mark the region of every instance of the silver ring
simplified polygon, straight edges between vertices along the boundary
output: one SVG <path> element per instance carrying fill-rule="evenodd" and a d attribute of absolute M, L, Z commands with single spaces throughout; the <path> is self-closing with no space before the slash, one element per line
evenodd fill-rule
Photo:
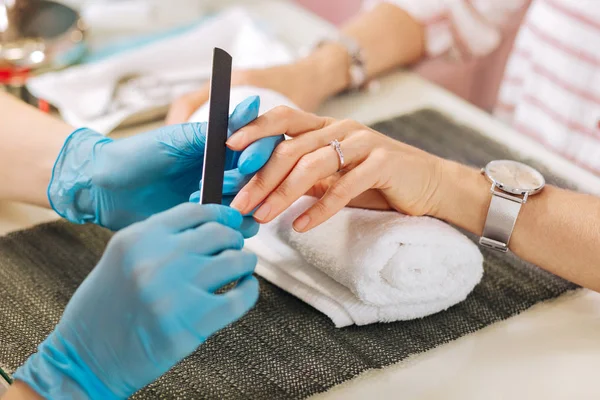
<path fill-rule="evenodd" d="M 340 144 L 338 140 L 334 140 L 329 143 L 329 144 L 336 152 L 339 158 L 339 165 L 338 172 L 342 170 L 345 164 L 343 152 L 342 152 Z"/>

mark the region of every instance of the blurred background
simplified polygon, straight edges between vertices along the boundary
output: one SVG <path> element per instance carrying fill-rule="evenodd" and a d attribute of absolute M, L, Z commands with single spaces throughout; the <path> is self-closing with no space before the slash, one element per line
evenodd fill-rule
<path fill-rule="evenodd" d="M 106 134 L 123 125 L 167 117 L 167 123 L 183 122 L 207 98 L 205 89 L 212 46 L 222 47 L 233 53 L 234 67 L 233 85 L 245 85 L 273 89 L 307 111 L 317 111 L 326 101 L 352 87 L 333 87 L 333 77 L 348 78 L 350 70 L 347 66 L 305 93 L 316 81 L 310 77 L 312 70 L 332 67 L 335 51 L 318 61 L 317 43 L 327 43 L 347 47 L 340 36 L 359 44 L 359 54 L 368 54 L 363 66 L 363 93 L 374 90 L 390 72 L 411 71 L 483 110 L 520 132 L 594 173 L 600 173 L 600 129 L 597 91 L 600 86 L 600 1 L 589 0 L 361 0 L 0 0 L 0 86 L 44 111 L 59 111 L 64 120 L 75 126 L 88 126 Z M 351 49 L 345 48 L 344 61 L 357 60 Z M 300 68 L 303 61 L 311 55 L 311 68 Z M 168 119 L 172 109 L 179 109 L 179 118 Z M 176 102 L 187 94 L 194 94 L 187 103 Z M 314 94 L 330 85 L 332 89 L 320 96 Z"/>

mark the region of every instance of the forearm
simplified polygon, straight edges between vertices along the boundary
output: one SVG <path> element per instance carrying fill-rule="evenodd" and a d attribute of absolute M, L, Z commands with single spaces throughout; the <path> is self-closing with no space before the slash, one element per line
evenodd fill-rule
<path fill-rule="evenodd" d="M 49 207 L 46 192 L 54 163 L 65 140 L 73 128 L 67 124 L 40 112 L 34 108 L 4 93 L 0 93 L 0 200 L 11 200 Z"/>
<path fill-rule="evenodd" d="M 2 398 L 2 400 L 36 400 L 43 398 L 38 394 L 26 384 L 20 381 L 15 381 L 11 386 L 7 392 Z"/>
<path fill-rule="evenodd" d="M 359 15 L 343 26 L 341 30 L 343 34 L 352 38 L 360 45 L 363 53 L 368 79 L 374 78 L 392 69 L 411 64 L 421 59 L 425 53 L 425 37 L 423 27 L 406 12 L 397 6 L 387 3 L 382 3 L 370 11 Z M 349 61 L 347 53 L 342 46 L 335 44 L 328 44 L 319 48 L 306 58 L 299 62 L 307 74 L 311 74 L 315 89 L 319 91 L 321 97 L 326 98 L 334 95 L 346 89 L 349 84 Z"/>
<path fill-rule="evenodd" d="M 530 197 L 522 207 L 513 232 L 509 246 L 516 255 L 555 274 L 580 285 L 600 292 L 600 204 L 600 199 L 592 196 L 565 190 L 552 186 L 547 186 L 541 193 Z M 447 163 L 441 192 L 446 194 L 439 206 L 436 217 L 452 223 L 478 235 L 482 233 L 491 198 L 490 185 L 484 177 L 476 170 L 453 163 Z"/>

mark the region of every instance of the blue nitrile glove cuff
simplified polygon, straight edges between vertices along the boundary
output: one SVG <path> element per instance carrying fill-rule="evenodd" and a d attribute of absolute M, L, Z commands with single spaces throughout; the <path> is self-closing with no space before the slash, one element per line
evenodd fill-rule
<path fill-rule="evenodd" d="M 74 223 L 82 224 L 88 222 L 98 223 L 94 202 L 94 187 L 92 183 L 92 171 L 94 160 L 94 154 L 97 147 L 114 141 L 88 128 L 81 128 L 76 130 L 68 136 L 55 163 L 47 192 L 49 203 L 53 210 L 62 217 Z"/>
<path fill-rule="evenodd" d="M 113 399 L 126 398 L 134 392 L 117 396 L 96 377 L 70 344 L 64 340 L 58 331 L 54 331 L 38 346 L 38 351 L 29 358 L 26 363 L 17 370 L 14 375 L 14 379 L 22 381 L 32 388 L 36 393 L 46 399 L 104 399 L 109 400 Z"/>

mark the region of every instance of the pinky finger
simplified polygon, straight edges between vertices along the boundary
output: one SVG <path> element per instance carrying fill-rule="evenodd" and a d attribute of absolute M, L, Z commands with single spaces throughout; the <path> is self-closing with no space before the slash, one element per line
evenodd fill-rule
<path fill-rule="evenodd" d="M 368 158 L 364 162 L 344 175 L 329 187 L 321 199 L 294 221 L 293 227 L 298 232 L 305 232 L 321 224 L 330 218 L 350 203 L 352 199 L 372 188 L 376 181 L 376 177 L 378 172 L 378 163 L 374 162 Z"/>

